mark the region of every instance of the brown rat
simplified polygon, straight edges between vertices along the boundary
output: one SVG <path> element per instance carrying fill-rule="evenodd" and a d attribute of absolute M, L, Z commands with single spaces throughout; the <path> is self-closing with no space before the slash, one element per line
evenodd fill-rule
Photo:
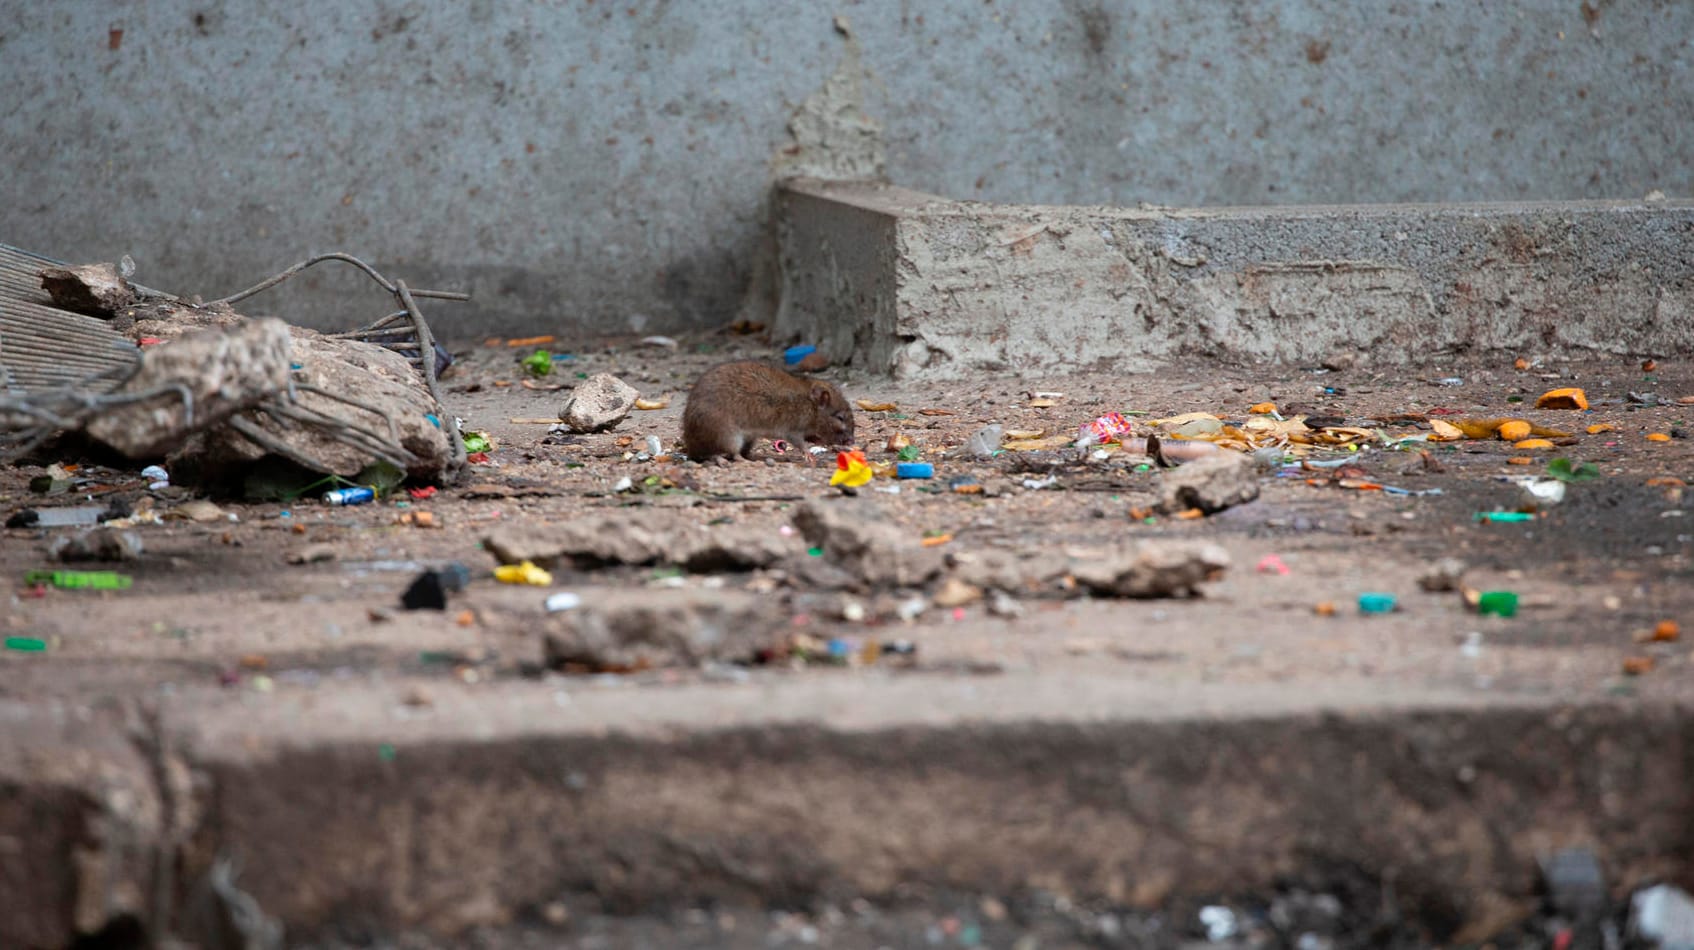
<path fill-rule="evenodd" d="M 719 455 L 751 458 L 751 449 L 759 438 L 784 439 L 799 448 L 809 464 L 812 460 L 807 444 L 848 445 L 854 440 L 853 410 L 837 386 L 826 381 L 800 378 L 778 369 L 755 362 L 745 361 L 720 364 L 706 371 L 690 391 L 683 414 L 683 450 L 688 457 L 700 462 Z"/>

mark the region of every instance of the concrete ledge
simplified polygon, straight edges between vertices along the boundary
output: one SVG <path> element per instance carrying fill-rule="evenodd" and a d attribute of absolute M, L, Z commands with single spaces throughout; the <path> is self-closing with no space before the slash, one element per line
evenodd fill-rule
<path fill-rule="evenodd" d="M 174 810 L 192 823 L 137 855 L 129 838 L 69 833 L 32 839 L 28 855 L 4 854 L 6 880 L 68 881 L 82 867 L 174 868 L 180 882 L 201 880 L 219 856 L 234 860 L 241 888 L 288 928 L 290 939 L 412 930 L 450 936 L 472 926 L 522 920 L 550 901 L 589 895 L 618 913 L 712 902 L 782 906 L 818 899 L 891 898 L 916 885 L 1012 896 L 1037 890 L 1143 908 L 1296 884 L 1310 887 L 1391 877 L 1402 907 L 1437 934 L 1482 933 L 1532 911 L 1536 856 L 1571 844 L 1595 847 L 1620 888 L 1649 877 L 1690 878 L 1694 836 L 1686 819 L 1686 789 L 1694 777 L 1694 726 L 1680 706 L 1502 704 L 1499 696 L 1345 683 L 1292 698 L 1274 685 L 1183 688 L 1125 684 L 1113 677 L 953 679 L 912 674 L 769 680 L 736 686 L 601 689 L 578 683 L 508 684 L 496 692 L 437 685 L 429 708 L 406 706 L 403 683 L 278 693 L 263 702 L 221 693 L 185 693 L 162 718 L 171 772 L 192 777 L 193 795 Z M 44 802 L 56 783 L 13 776 L 9 802 Z M 19 922 L 77 900 L 32 889 L 46 903 L 4 918 Z M 8 939 L 51 944 L 59 929 L 7 932 Z M 183 919 L 186 887 L 162 916 Z"/>
<path fill-rule="evenodd" d="M 1694 352 L 1694 201 L 1186 209 L 1015 206 L 957 202 L 879 184 L 797 180 L 780 187 L 777 208 L 785 289 L 776 327 L 779 335 L 817 344 L 830 358 L 895 376 L 962 377 L 980 371 L 1143 370 L 1190 356 L 1311 365 L 1339 352 L 1397 364 L 1445 352 L 1665 354 Z"/>

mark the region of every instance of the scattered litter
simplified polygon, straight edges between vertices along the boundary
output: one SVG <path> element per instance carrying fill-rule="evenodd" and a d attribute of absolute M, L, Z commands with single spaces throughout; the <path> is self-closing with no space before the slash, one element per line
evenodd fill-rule
<path fill-rule="evenodd" d="M 663 454 L 662 442 L 657 435 L 647 435 L 644 442 L 648 455 L 652 457 L 657 457 Z"/>
<path fill-rule="evenodd" d="M 34 518 L 18 518 L 19 523 L 15 525 L 8 521 L 7 527 L 40 527 L 91 526 L 97 524 L 108 510 L 105 506 L 80 506 L 60 508 L 26 509 L 34 514 Z"/>
<path fill-rule="evenodd" d="M 860 410 L 868 412 L 894 412 L 898 410 L 897 404 L 890 402 L 876 402 L 861 399 L 856 401 L 856 405 Z"/>
<path fill-rule="evenodd" d="M 618 479 L 613 485 L 611 490 L 614 494 L 627 493 L 634 490 L 634 485 L 632 477 L 626 475 Z"/>
<path fill-rule="evenodd" d="M 678 349 L 679 345 L 678 341 L 672 337 L 660 335 L 646 336 L 639 341 L 641 345 L 662 348 L 674 351 Z"/>
<path fill-rule="evenodd" d="M 1499 438 L 1506 441 L 1518 442 L 1529 437 L 1533 428 L 1528 421 L 1514 419 L 1502 423 L 1497 431 Z"/>
<path fill-rule="evenodd" d="M 21 636 L 10 636 L 5 639 L 4 643 L 5 649 L 20 652 L 46 652 L 48 645 L 47 641 L 41 638 Z"/>
<path fill-rule="evenodd" d="M 1654 442 L 1671 442 L 1672 436 L 1666 433 L 1654 432 L 1649 433 L 1645 436 L 1646 440 Z"/>
<path fill-rule="evenodd" d="M 992 457 L 1001 451 L 1000 446 L 1005 436 L 1005 430 L 1003 425 L 997 423 L 983 427 L 973 434 L 967 442 L 965 448 L 966 453 L 979 459 Z"/>
<path fill-rule="evenodd" d="M 407 610 L 430 609 L 445 610 L 447 605 L 447 594 L 462 590 L 469 580 L 469 570 L 460 564 L 451 564 L 443 568 L 426 571 L 420 574 L 402 595 L 401 604 Z"/>
<path fill-rule="evenodd" d="M 1258 563 L 1255 570 L 1259 573 L 1275 574 L 1283 576 L 1290 574 L 1290 570 L 1277 554 L 1266 554 Z"/>
<path fill-rule="evenodd" d="M 1231 939 L 1239 933 L 1239 926 L 1236 915 L 1230 908 L 1217 905 L 1209 905 L 1201 908 L 1198 913 L 1199 921 L 1205 929 L 1207 939 L 1214 943 L 1220 943 Z"/>
<path fill-rule="evenodd" d="M 1332 601 L 1323 601 L 1314 604 L 1313 609 L 1314 614 L 1321 617 L 1332 617 L 1336 615 L 1337 611 L 1336 604 Z"/>
<path fill-rule="evenodd" d="M 353 506 L 365 504 L 375 500 L 376 494 L 373 489 L 361 486 L 355 486 L 346 488 L 334 489 L 324 493 L 323 500 L 328 504 L 335 506 Z"/>
<path fill-rule="evenodd" d="M 668 407 L 669 401 L 665 399 L 654 399 L 638 398 L 634 404 L 634 409 L 644 411 L 662 410 Z"/>
<path fill-rule="evenodd" d="M 935 547 L 950 543 L 954 538 L 953 534 L 945 532 L 926 532 L 920 543 L 924 547 Z"/>
<path fill-rule="evenodd" d="M 1535 403 L 1537 409 L 1558 409 L 1585 410 L 1590 407 L 1584 391 L 1579 388 L 1563 388 L 1549 391 L 1540 396 Z"/>
<path fill-rule="evenodd" d="M 1056 475 L 1049 474 L 1048 476 L 1041 478 L 1032 478 L 1024 479 L 1021 483 L 1023 488 L 1030 490 L 1041 490 L 1058 486 L 1059 481 Z"/>
<path fill-rule="evenodd" d="M 903 479 L 927 479 L 935 477 L 933 464 L 925 462 L 898 462 L 896 469 L 896 477 Z"/>
<path fill-rule="evenodd" d="M 863 453 L 858 451 L 837 453 L 837 470 L 831 476 L 830 485 L 847 489 L 861 487 L 871 481 L 874 474 Z"/>
<path fill-rule="evenodd" d="M 1513 444 L 1514 448 L 1520 450 L 1540 450 L 1551 449 L 1556 446 L 1552 441 L 1542 438 L 1532 438 L 1518 441 Z"/>
<path fill-rule="evenodd" d="M 1248 408 L 1247 412 L 1252 415 L 1272 415 L 1277 414 L 1278 410 L 1274 402 L 1266 402 L 1256 404 Z"/>
<path fill-rule="evenodd" d="M 133 587 L 133 578 L 128 575 L 101 571 L 96 572 L 74 571 L 29 571 L 24 576 L 24 583 L 28 586 L 45 585 L 60 589 L 124 590 Z"/>
<path fill-rule="evenodd" d="M 1450 387 L 1462 386 L 1465 380 L 1461 377 L 1445 377 L 1433 381 L 1438 385 Z"/>
<path fill-rule="evenodd" d="M 544 606 L 548 613 L 552 613 L 575 609 L 582 604 L 581 596 L 573 592 L 560 592 L 548 596 L 544 602 Z"/>
<path fill-rule="evenodd" d="M 142 470 L 141 476 L 148 481 L 148 490 L 157 491 L 170 486 L 170 479 L 167 470 L 158 465 L 149 465 Z"/>
<path fill-rule="evenodd" d="M 537 566 L 533 562 L 526 560 L 516 564 L 496 566 L 493 573 L 496 581 L 507 584 L 525 584 L 535 586 L 550 586 L 553 581 L 551 573 Z"/>
<path fill-rule="evenodd" d="M 1393 594 L 1376 592 L 1361 593 L 1358 598 L 1358 606 L 1361 613 L 1368 614 L 1382 614 L 1394 612 L 1397 608 L 1397 599 Z"/>
<path fill-rule="evenodd" d="M 553 368 L 553 363 L 551 353 L 544 349 L 539 349 L 522 360 L 520 365 L 533 376 L 539 378 L 551 375 Z"/>
<path fill-rule="evenodd" d="M 808 356 L 816 352 L 818 347 L 811 345 L 797 345 L 787 348 L 784 352 L 784 362 L 788 365 L 793 366 L 798 364 Z"/>
<path fill-rule="evenodd" d="M 1656 665 L 1654 658 L 1650 656 L 1630 656 L 1623 659 L 1622 672 L 1627 675 L 1634 676 L 1640 676 L 1653 671 Z"/>
<path fill-rule="evenodd" d="M 465 452 L 473 454 L 490 452 L 494 447 L 494 443 L 491 437 L 485 432 L 467 430 L 462 433 L 462 441 Z"/>
<path fill-rule="evenodd" d="M 506 340 L 504 345 L 510 348 L 521 348 L 533 346 L 548 346 L 557 342 L 555 335 L 540 335 L 528 337 L 516 338 Z"/>
<path fill-rule="evenodd" d="M 1631 914 L 1630 927 L 1634 934 L 1662 950 L 1694 950 L 1694 899 L 1681 889 L 1669 884 L 1661 884 L 1635 892 L 1631 899 Z"/>
<path fill-rule="evenodd" d="M 1512 591 L 1488 591 L 1480 593 L 1477 599 L 1476 608 L 1480 614 L 1498 616 L 1504 618 L 1510 618 L 1516 615 L 1519 604 L 1519 595 Z"/>
<path fill-rule="evenodd" d="M 438 489 L 434 486 L 425 486 L 418 488 L 412 488 L 407 490 L 408 495 L 414 500 L 425 500 L 434 497 Z"/>
<path fill-rule="evenodd" d="M 1521 523 L 1534 521 L 1537 517 L 1536 513 L 1511 511 L 1497 511 L 1493 512 L 1477 512 L 1474 516 L 1475 522 L 1488 523 Z"/>
<path fill-rule="evenodd" d="M 1568 458 L 1560 457 L 1549 461 L 1547 465 L 1547 473 L 1549 477 L 1564 483 L 1577 483 L 1601 478 L 1601 471 L 1597 464 L 1590 462 L 1575 464 Z"/>
<path fill-rule="evenodd" d="M 1664 620 L 1657 623 L 1649 638 L 1654 642 L 1673 642 L 1678 640 L 1680 636 L 1680 629 L 1678 623 L 1673 620 Z"/>
<path fill-rule="evenodd" d="M 1519 482 L 1521 499 L 1525 506 L 1531 508 L 1551 507 L 1560 504 L 1566 496 L 1567 486 L 1564 481 L 1551 478 L 1529 478 Z"/>
<path fill-rule="evenodd" d="M 1112 412 L 1100 416 L 1089 422 L 1082 425 L 1079 430 L 1079 441 L 1090 444 L 1120 441 L 1121 436 L 1133 433 L 1133 423 L 1120 412 Z"/>

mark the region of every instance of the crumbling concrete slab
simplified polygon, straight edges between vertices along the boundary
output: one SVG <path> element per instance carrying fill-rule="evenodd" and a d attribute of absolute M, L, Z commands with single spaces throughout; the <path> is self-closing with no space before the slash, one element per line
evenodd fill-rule
<path fill-rule="evenodd" d="M 1510 906 L 1532 907 L 1535 859 L 1550 847 L 1603 841 L 1603 861 L 1622 879 L 1685 874 L 1693 847 L 1682 807 L 1691 767 L 1689 718 L 1668 707 L 1565 706 L 1402 685 L 1334 684 L 1292 694 L 1271 684 L 1184 686 L 1144 683 L 1129 691 L 1112 675 L 964 680 L 884 674 L 867 680 L 762 681 L 736 688 L 706 683 L 669 689 L 596 689 L 578 682 L 515 684 L 496 693 L 441 687 L 423 712 L 405 704 L 403 684 L 325 688 L 251 705 L 225 693 L 197 691 L 173 701 L 165 730 L 200 780 L 205 813 L 187 851 L 184 874 L 217 852 L 243 856 L 242 887 L 298 941 L 352 926 L 375 932 L 424 931 L 446 936 L 523 917 L 564 893 L 594 893 L 607 909 L 888 898 L 905 888 L 929 886 L 1008 895 L 1036 890 L 1148 908 L 1177 897 L 1268 891 L 1289 875 L 1322 874 L 1324 868 L 1394 869 L 1398 899 L 1454 926 Z"/>
<path fill-rule="evenodd" d="M 167 817 L 161 777 L 109 708 L 98 710 L 68 704 L 39 705 L 0 701 L 0 947 L 70 947 L 78 934 L 94 933 L 121 916 L 147 921 L 154 910 Z"/>
<path fill-rule="evenodd" d="M 957 378 L 984 371 L 1144 370 L 1192 356 L 1311 365 L 1338 354 L 1395 364 L 1458 351 L 1663 354 L 1694 352 L 1694 201 L 1658 201 L 1188 209 L 1024 206 L 958 202 L 881 184 L 800 180 L 785 183 L 777 197 L 784 289 L 777 334 L 815 344 L 831 359 L 902 377 Z"/>

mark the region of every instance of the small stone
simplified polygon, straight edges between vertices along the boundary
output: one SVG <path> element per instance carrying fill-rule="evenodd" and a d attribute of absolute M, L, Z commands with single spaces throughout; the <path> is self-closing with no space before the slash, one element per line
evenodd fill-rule
<path fill-rule="evenodd" d="M 989 593 L 987 609 L 991 615 L 1008 619 L 1014 619 L 1023 615 L 1024 609 L 1022 604 L 1015 598 L 1001 590 L 994 590 Z"/>
<path fill-rule="evenodd" d="M 101 526 L 72 538 L 59 538 L 50 547 L 50 553 L 59 560 L 67 562 L 88 561 L 119 562 L 131 561 L 139 558 L 143 548 L 142 540 L 136 532 Z"/>
<path fill-rule="evenodd" d="M 1431 592 L 1445 592 L 1459 589 L 1460 583 L 1467 568 L 1465 562 L 1456 558 L 1446 557 L 1438 560 L 1429 566 L 1418 578 L 1418 584 L 1423 590 Z"/>
<path fill-rule="evenodd" d="M 947 609 L 963 606 L 974 602 L 982 598 L 984 592 L 979 588 L 955 577 L 949 577 L 941 585 L 933 597 L 933 601 L 937 606 Z"/>
<path fill-rule="evenodd" d="M 820 352 L 814 351 L 801 359 L 795 368 L 801 372 L 815 373 L 827 369 L 831 362 Z"/>
<path fill-rule="evenodd" d="M 563 902 L 555 901 L 546 904 L 542 909 L 542 916 L 549 925 L 556 927 L 561 927 L 568 923 L 570 919 L 569 910 Z"/>
<path fill-rule="evenodd" d="M 602 373 L 590 378 L 577 387 L 560 412 L 560 418 L 573 432 L 582 433 L 606 431 L 614 427 L 625 418 L 633 407 L 638 394 L 637 390 L 610 374 Z"/>
<path fill-rule="evenodd" d="M 1322 368 L 1332 371 L 1344 371 L 1352 368 L 1357 362 L 1356 354 L 1349 352 L 1338 352 L 1326 356 L 1321 363 Z"/>
<path fill-rule="evenodd" d="M 1070 571 L 1076 581 L 1094 593 L 1107 596 L 1139 598 L 1198 596 L 1200 583 L 1218 579 L 1229 565 L 1228 553 L 1216 545 L 1181 542 L 1146 542 L 1139 547 L 1119 551 L 1101 560 L 1076 562 Z"/>
<path fill-rule="evenodd" d="M 408 689 L 403 699 L 406 706 L 418 708 L 433 706 L 433 699 L 429 691 L 421 685 L 414 685 Z"/>
<path fill-rule="evenodd" d="M 289 552 L 286 556 L 287 563 L 291 564 L 300 565 L 323 562 L 333 560 L 337 557 L 337 548 L 329 543 L 313 543 Z"/>

